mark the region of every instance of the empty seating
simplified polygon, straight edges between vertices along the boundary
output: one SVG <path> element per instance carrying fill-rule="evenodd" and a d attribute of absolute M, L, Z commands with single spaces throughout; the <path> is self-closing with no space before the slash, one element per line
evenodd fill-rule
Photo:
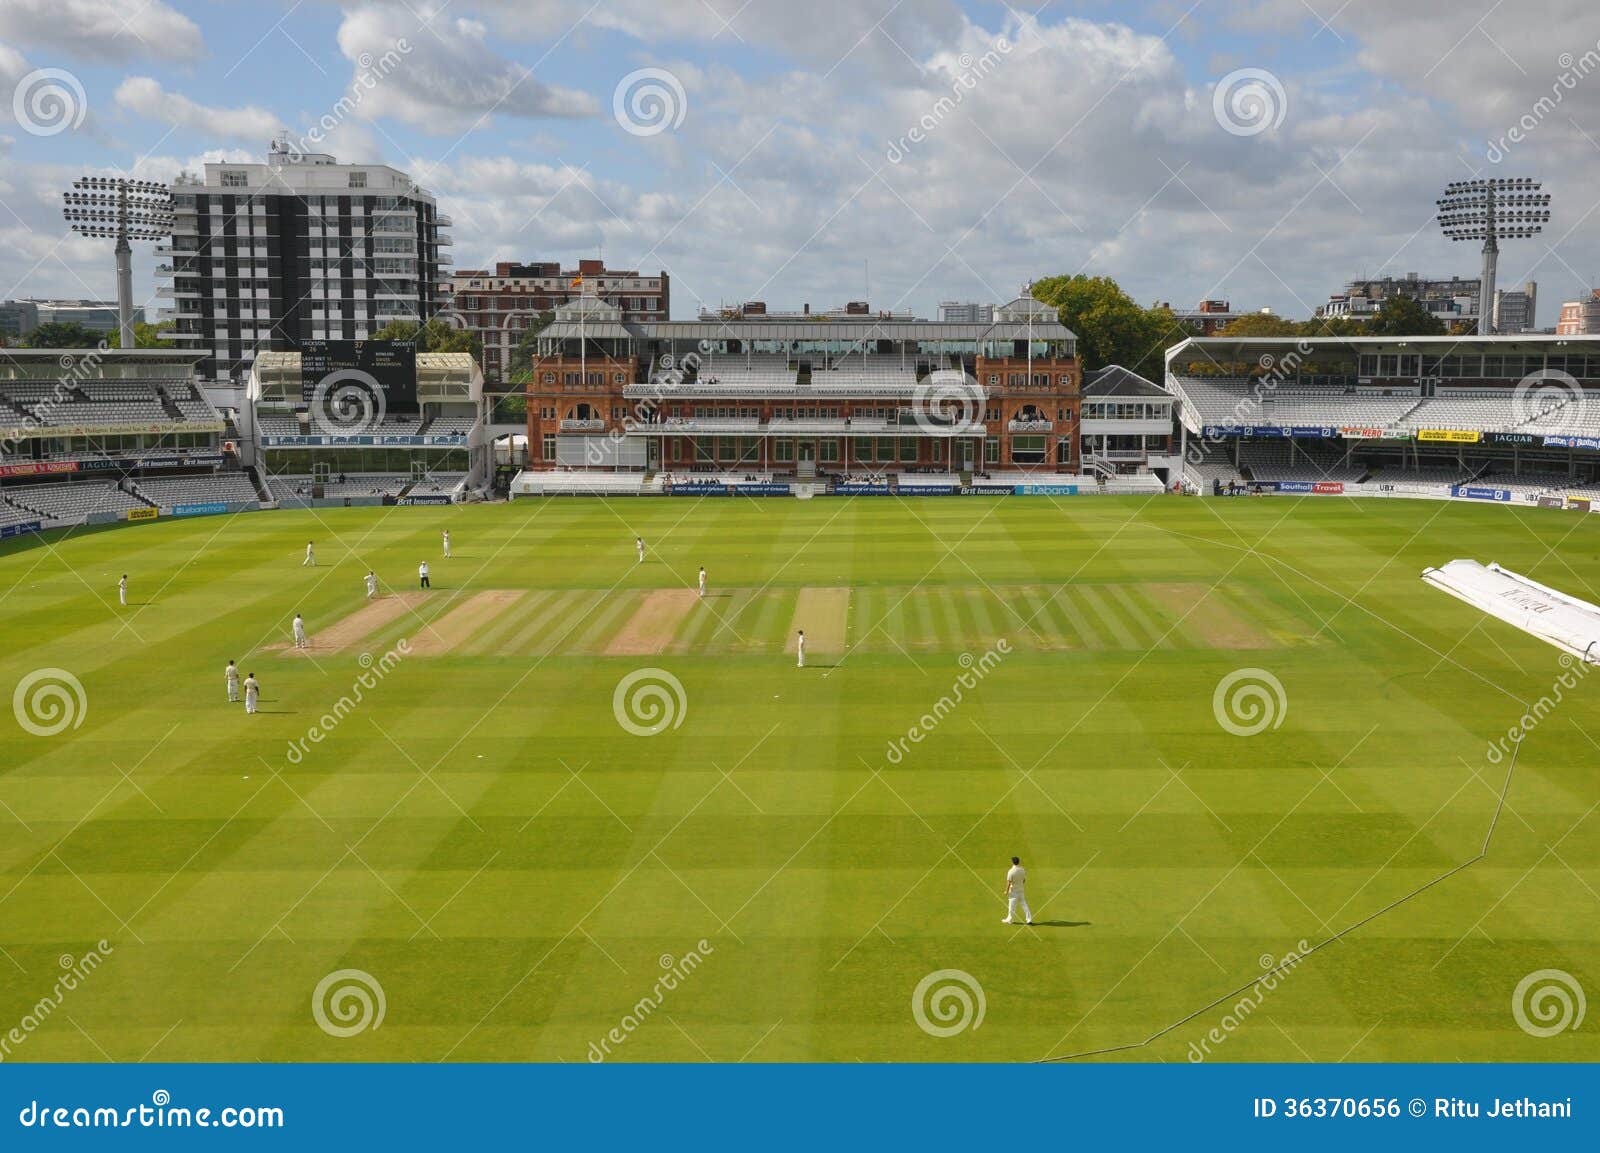
<path fill-rule="evenodd" d="M 152 503 L 165 507 L 187 504 L 252 501 L 259 499 L 254 485 L 246 475 L 239 473 L 219 473 L 197 476 L 142 478 L 130 482 L 135 491 Z"/>
<path fill-rule="evenodd" d="M 81 523 L 90 513 L 125 511 L 129 509 L 147 507 L 144 502 L 110 482 L 74 482 L 61 484 L 21 485 L 5 489 L 5 499 L 14 506 L 34 512 L 47 519 Z"/>

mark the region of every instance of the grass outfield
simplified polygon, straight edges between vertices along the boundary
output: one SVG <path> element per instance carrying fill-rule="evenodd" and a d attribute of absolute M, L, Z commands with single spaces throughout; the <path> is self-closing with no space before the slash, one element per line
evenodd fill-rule
<path fill-rule="evenodd" d="M 0 546 L 1 689 L 44 667 L 77 677 L 88 704 L 59 735 L 30 735 L 13 715 L 0 721 L 0 1036 L 5 1060 L 585 1060 L 602 1041 L 621 1060 L 1034 1060 L 1125 1046 L 1109 1059 L 1185 1061 L 1203 1041 L 1216 1060 L 1598 1060 L 1594 1025 L 1539 1038 L 1517 1024 L 1512 993 L 1530 972 L 1561 969 L 1592 995 L 1600 988 L 1600 710 L 1587 683 L 1531 728 L 1513 771 L 1487 751 L 1564 672 L 1553 650 L 1421 584 L 1419 570 L 1460 556 L 1495 561 L 1600 601 L 1600 519 L 1542 510 L 1330 499 L 1160 499 L 554 500 L 493 507 L 330 510 L 167 521 Z M 382 1025 L 339 1038 L 313 1019 L 313 992 L 331 972 L 370 973 L 385 997 Z M 982 989 L 982 1024 L 935 1036 L 958 997 L 933 994 L 926 1031 L 912 1013 L 918 982 L 948 969 Z M 404 639 L 409 650 L 317 744 L 305 738 L 365 669 Z M 1013 852 L 1027 864 L 1035 928 L 1002 926 L 1001 879 Z M 1255 736 L 1227 732 L 1213 707 L 1219 681 L 1248 668 L 1228 724 L 1248 728 L 1252 700 L 1272 717 Z M 261 716 L 224 702 L 223 665 L 232 656 L 263 683 Z M 366 609 L 361 577 L 376 568 L 389 595 L 412 592 L 421 559 L 434 569 L 431 593 Z M 57 978 L 104 938 L 110 952 L 54 1005 Z M 312 631 L 309 658 L 282 650 L 296 609 Z M 1263 965 L 1342 934 L 1260 985 Z M 807 628 L 809 668 L 794 668 L 794 628 Z M 687 593 L 704 563 L 712 596 Z M 127 571 L 131 606 L 118 608 L 115 583 Z M 323 567 L 300 567 L 308 536 Z"/>

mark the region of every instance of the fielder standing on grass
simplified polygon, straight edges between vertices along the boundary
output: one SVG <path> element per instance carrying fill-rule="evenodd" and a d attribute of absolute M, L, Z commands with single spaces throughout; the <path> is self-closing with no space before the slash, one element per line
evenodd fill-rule
<path fill-rule="evenodd" d="M 229 703 L 238 703 L 239 699 L 240 679 L 240 673 L 235 661 L 230 659 L 225 670 L 225 676 L 227 691 L 227 699 Z"/>
<path fill-rule="evenodd" d="M 449 530 L 445 529 L 442 534 L 443 557 L 446 559 L 451 559 L 451 540 Z"/>
<path fill-rule="evenodd" d="M 118 583 L 119 603 L 123 606 L 127 605 L 128 575 L 123 573 Z"/>
<path fill-rule="evenodd" d="M 302 563 L 302 567 L 316 567 L 316 563 L 313 542 L 307 541 L 305 556 Z"/>
<path fill-rule="evenodd" d="M 1025 898 L 1026 870 L 1021 866 L 1019 857 L 1013 856 L 1011 868 L 1007 872 L 1005 880 L 1005 894 L 1007 901 L 1007 916 L 1003 919 L 1002 924 L 1012 924 L 1016 907 L 1020 902 L 1027 925 L 1033 924 L 1030 910 Z"/>
<path fill-rule="evenodd" d="M 293 640 L 295 648 L 304 650 L 307 646 L 307 638 L 305 626 L 302 615 L 297 612 L 292 623 Z"/>
<path fill-rule="evenodd" d="M 247 676 L 244 682 L 244 702 L 247 715 L 258 713 L 259 684 L 253 673 Z"/>
<path fill-rule="evenodd" d="M 366 596 L 369 600 L 373 599 L 377 596 L 378 583 L 374 572 L 369 571 L 365 578 Z"/>
<path fill-rule="evenodd" d="M 636 547 L 638 562 L 643 564 L 645 557 L 645 547 L 641 536 L 636 538 Z"/>
<path fill-rule="evenodd" d="M 419 580 L 420 588 L 425 589 L 431 588 L 429 567 L 427 562 L 423 561 L 419 566 Z"/>
<path fill-rule="evenodd" d="M 698 576 L 698 594 L 701 599 L 706 595 L 707 581 L 707 577 L 705 567 L 700 566 Z"/>
<path fill-rule="evenodd" d="M 805 668 L 805 634 L 802 628 L 797 635 L 797 668 Z"/>

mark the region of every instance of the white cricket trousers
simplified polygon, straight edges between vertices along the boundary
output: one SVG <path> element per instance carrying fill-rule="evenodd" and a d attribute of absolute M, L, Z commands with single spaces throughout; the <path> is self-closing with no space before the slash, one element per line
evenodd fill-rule
<path fill-rule="evenodd" d="M 1031 922 L 1032 916 L 1024 894 L 1008 896 L 1007 915 L 1007 920 L 1014 920 L 1014 915 L 1017 906 L 1020 902 L 1024 915 L 1025 921 Z"/>

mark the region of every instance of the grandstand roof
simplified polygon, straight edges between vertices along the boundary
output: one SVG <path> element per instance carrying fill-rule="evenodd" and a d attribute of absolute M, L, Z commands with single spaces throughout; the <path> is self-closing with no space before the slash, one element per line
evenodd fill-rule
<path fill-rule="evenodd" d="M 1166 349 L 1169 362 L 1180 350 L 1186 349 L 1201 353 L 1238 348 L 1291 349 L 1303 344 L 1314 350 L 1320 348 L 1429 348 L 1437 354 L 1453 348 L 1499 353 L 1530 352 L 1547 352 L 1557 347 L 1577 346 L 1592 354 L 1600 351 L 1600 336 L 1572 336 L 1542 333 L 1523 333 L 1502 336 L 1452 335 L 1420 336 L 1384 336 L 1378 335 L 1302 337 L 1294 336 L 1269 337 L 1231 336 L 1191 337 Z"/>
<path fill-rule="evenodd" d="M 1131 396 L 1145 396 L 1172 399 L 1171 393 L 1140 375 L 1118 365 L 1110 365 L 1099 370 L 1085 379 L 1081 390 L 1083 395 L 1088 397 Z"/>

